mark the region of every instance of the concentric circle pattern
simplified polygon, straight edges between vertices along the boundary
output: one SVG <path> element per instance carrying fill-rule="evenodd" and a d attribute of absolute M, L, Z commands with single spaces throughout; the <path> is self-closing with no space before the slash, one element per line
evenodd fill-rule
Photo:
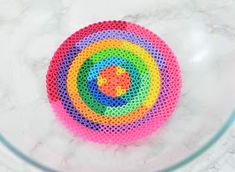
<path fill-rule="evenodd" d="M 124 144 L 144 137 L 150 134 L 162 125 L 172 113 L 176 105 L 180 93 L 181 83 L 180 70 L 176 58 L 168 46 L 156 35 L 150 31 L 138 25 L 124 21 L 107 21 L 96 23 L 82 29 L 72 35 L 62 43 L 54 55 L 49 66 L 46 80 L 47 84 L 47 90 L 49 101 L 58 118 L 75 134 L 95 142 L 110 144 Z"/>

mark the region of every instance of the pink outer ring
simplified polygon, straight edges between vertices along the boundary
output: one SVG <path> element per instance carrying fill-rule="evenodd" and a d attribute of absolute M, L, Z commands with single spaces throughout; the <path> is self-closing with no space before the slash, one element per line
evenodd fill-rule
<path fill-rule="evenodd" d="M 55 53 L 49 66 L 47 76 L 47 92 L 50 103 L 57 116 L 62 123 L 76 135 L 82 136 L 84 138 L 98 143 L 113 144 L 124 144 L 144 137 L 150 134 L 164 124 L 168 118 L 173 112 L 179 98 L 181 85 L 181 79 L 179 66 L 175 56 L 171 50 L 164 41 L 160 39 L 157 35 L 150 31 L 138 25 L 129 22 L 123 21 L 108 21 L 106 22 L 101 22 L 94 24 L 88 26 L 72 34 L 69 38 L 65 40 Z M 166 99 L 169 110 L 165 110 L 165 103 L 163 106 L 156 116 L 155 116 L 148 122 L 137 128 L 130 130 L 128 130 L 126 134 L 121 133 L 113 134 L 115 133 L 110 134 L 88 129 L 80 124 L 76 121 L 72 119 L 69 115 L 64 109 L 57 95 L 57 88 L 56 75 L 60 64 L 67 51 L 78 41 L 84 37 L 94 32 L 110 29 L 121 29 L 116 27 L 116 23 L 117 24 L 123 22 L 123 25 L 127 26 L 123 30 L 129 31 L 141 36 L 150 41 L 153 45 L 159 49 L 168 65 L 170 63 L 175 64 L 175 68 L 169 68 L 170 80 L 170 85 L 169 94 Z M 175 88 L 179 88 L 180 90 L 175 92 Z M 49 85 L 55 85 L 49 89 Z M 69 47 L 66 45 L 72 45 Z M 93 26 L 91 30 L 91 26 Z"/>

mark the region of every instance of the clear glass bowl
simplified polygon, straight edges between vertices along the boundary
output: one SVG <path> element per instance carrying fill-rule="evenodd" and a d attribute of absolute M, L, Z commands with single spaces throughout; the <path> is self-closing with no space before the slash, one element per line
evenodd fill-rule
<path fill-rule="evenodd" d="M 182 167 L 206 151 L 214 142 L 218 140 L 233 123 L 235 116 L 233 112 L 235 108 L 235 56 L 235 2 L 231 0 L 194 0 L 190 1 L 182 0 L 173 1 L 167 0 L 149 0 L 145 1 L 127 0 L 112 1 L 108 0 L 93 1 L 89 0 L 85 1 L 49 1 L 45 0 L 37 1 L 26 0 L 22 1 L 0 1 L 0 84 L 0 141 L 22 159 L 44 171 L 64 171 L 68 172 L 87 171 L 107 172 L 112 171 L 124 172 L 141 171 L 170 171 Z M 45 77 L 49 63 L 54 52 L 67 37 L 77 30 L 91 23 L 110 19 L 127 20 L 141 25 L 154 32 L 167 42 L 177 56 L 182 72 L 182 90 L 179 103 L 174 113 L 166 125 L 150 136 L 134 143 L 126 145 L 99 145 L 73 136 L 56 118 L 48 102 L 46 92 Z"/>

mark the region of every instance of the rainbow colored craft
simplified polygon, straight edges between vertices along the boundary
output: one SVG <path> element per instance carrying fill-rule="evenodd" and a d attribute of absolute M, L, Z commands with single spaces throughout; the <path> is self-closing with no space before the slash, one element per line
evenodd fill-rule
<path fill-rule="evenodd" d="M 170 48 L 156 35 L 150 31 L 138 25 L 124 21 L 105 21 L 90 25 L 78 31 L 65 40 L 55 53 L 50 63 L 46 79 L 47 85 L 47 90 L 49 101 L 58 118 L 75 134 L 92 141 L 100 143 L 111 144 L 125 144 L 147 136 L 164 124 L 172 113 L 176 105 L 180 93 L 181 83 L 180 70 L 176 58 Z"/>

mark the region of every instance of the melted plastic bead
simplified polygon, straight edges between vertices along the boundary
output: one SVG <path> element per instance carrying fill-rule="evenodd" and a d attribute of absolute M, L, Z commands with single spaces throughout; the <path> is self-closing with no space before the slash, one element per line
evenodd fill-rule
<path fill-rule="evenodd" d="M 180 70 L 175 56 L 168 46 L 156 35 L 150 31 L 138 25 L 124 21 L 106 21 L 90 25 L 80 30 L 69 37 L 58 49 L 51 60 L 46 79 L 47 85 L 47 90 L 49 101 L 58 118 L 75 134 L 95 142 L 110 144 L 121 144 L 131 142 L 144 137 L 150 134 L 166 122 L 172 113 L 177 103 L 180 92 L 181 84 Z"/>

